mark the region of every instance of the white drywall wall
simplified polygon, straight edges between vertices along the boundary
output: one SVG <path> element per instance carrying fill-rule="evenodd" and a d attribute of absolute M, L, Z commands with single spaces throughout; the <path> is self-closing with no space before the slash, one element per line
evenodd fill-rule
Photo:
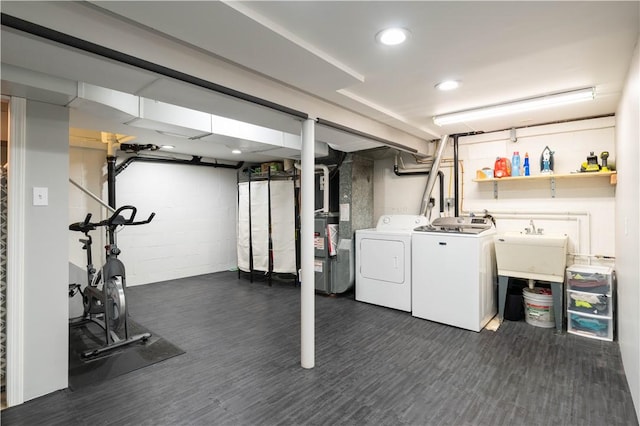
<path fill-rule="evenodd" d="M 617 190 L 615 224 L 617 261 L 616 265 L 618 284 L 618 331 L 620 350 L 626 375 L 638 417 L 640 418 L 640 291 L 639 283 L 640 267 L 638 260 L 640 259 L 640 175 L 639 171 L 640 157 L 639 143 L 640 137 L 640 40 L 639 38 L 629 72 L 623 95 L 617 113 L 616 146 L 618 157 L 619 176 Z"/>
<path fill-rule="evenodd" d="M 68 216 L 68 149 L 69 127 L 68 112 L 66 108 L 32 101 L 28 101 L 26 111 L 26 171 L 25 246 L 24 310 L 24 402 L 66 387 L 68 383 L 68 264 L 68 249 L 62 242 L 67 238 Z M 32 192 L 34 187 L 48 188 L 48 205 L 33 206 Z"/>

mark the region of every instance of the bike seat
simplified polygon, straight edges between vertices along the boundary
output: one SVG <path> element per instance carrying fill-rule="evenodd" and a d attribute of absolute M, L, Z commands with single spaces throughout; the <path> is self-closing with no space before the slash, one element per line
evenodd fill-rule
<path fill-rule="evenodd" d="M 83 233 L 87 233 L 88 232 L 96 229 L 96 225 L 91 223 L 79 222 L 77 222 L 70 225 L 69 226 L 69 230 L 74 231 L 78 231 Z"/>

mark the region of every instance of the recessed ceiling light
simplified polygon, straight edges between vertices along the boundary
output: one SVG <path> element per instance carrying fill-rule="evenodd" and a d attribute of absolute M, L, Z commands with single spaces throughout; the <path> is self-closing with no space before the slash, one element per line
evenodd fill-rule
<path fill-rule="evenodd" d="M 233 149 L 232 152 L 232 154 L 241 154 L 242 152 L 241 150 L 237 149 Z"/>
<path fill-rule="evenodd" d="M 438 83 L 435 87 L 439 90 L 444 91 L 448 91 L 453 90 L 459 87 L 460 84 L 459 81 L 453 80 L 449 80 Z"/>
<path fill-rule="evenodd" d="M 376 40 L 382 44 L 391 46 L 396 45 L 403 43 L 407 39 L 409 34 L 408 30 L 401 28 L 389 28 L 376 33 Z"/>
<path fill-rule="evenodd" d="M 164 149 L 173 149 L 176 147 L 172 145 L 161 145 L 161 148 Z"/>

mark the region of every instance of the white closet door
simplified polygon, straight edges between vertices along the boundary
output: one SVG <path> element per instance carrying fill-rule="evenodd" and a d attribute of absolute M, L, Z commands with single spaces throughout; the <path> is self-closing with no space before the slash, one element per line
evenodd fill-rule
<path fill-rule="evenodd" d="M 273 247 L 273 271 L 283 273 L 296 273 L 295 229 L 294 183 L 292 180 L 274 181 L 270 181 L 271 201 L 272 247 Z"/>

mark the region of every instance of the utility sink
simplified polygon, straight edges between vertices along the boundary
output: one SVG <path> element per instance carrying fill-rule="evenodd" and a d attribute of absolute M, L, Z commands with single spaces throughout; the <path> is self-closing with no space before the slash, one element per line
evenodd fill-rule
<path fill-rule="evenodd" d="M 556 234 L 544 234 L 517 232 L 513 231 L 499 234 L 494 236 L 498 275 L 551 282 L 564 282 L 568 240 L 566 235 Z"/>

